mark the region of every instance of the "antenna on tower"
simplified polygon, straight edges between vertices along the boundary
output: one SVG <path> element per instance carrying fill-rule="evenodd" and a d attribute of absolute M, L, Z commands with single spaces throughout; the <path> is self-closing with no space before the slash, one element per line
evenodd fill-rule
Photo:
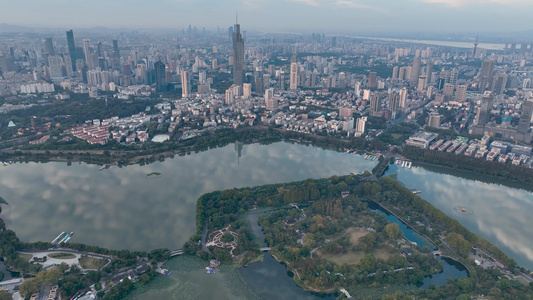
<path fill-rule="evenodd" d="M 475 59 L 477 52 L 477 47 L 479 43 L 478 44 L 478 39 L 479 35 L 477 33 L 476 38 L 476 40 L 474 44 L 474 48 L 472 57 Z"/>
<path fill-rule="evenodd" d="M 238 22 L 238 13 L 236 10 L 236 24 L 240 24 Z"/>

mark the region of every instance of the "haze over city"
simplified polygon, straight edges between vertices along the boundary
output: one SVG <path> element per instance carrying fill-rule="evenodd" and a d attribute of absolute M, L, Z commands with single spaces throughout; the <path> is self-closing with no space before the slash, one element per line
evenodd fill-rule
<path fill-rule="evenodd" d="M 0 209 L 0 300 L 79 300 L 210 299 L 223 300 L 458 299 L 533 299 L 533 226 L 533 23 L 527 22 L 533 12 L 533 0 L 139 0 L 0 0 Z"/>
<path fill-rule="evenodd" d="M 430 31 L 447 32 L 498 32 L 532 30 L 533 26 L 525 27 L 533 9 L 533 1 L 525 0 L 409 0 L 405 1 L 389 0 L 372 1 L 364 0 L 230 0 L 223 1 L 211 0 L 188 1 L 180 0 L 128 1 L 124 0 L 112 1 L 97 0 L 91 1 L 50 0 L 46 1 L 34 0 L 21 0 L 17 1 L 1 0 L 0 21 L 9 24 L 35 27 L 66 28 L 78 28 L 102 26 L 116 28 L 183 28 L 191 24 L 211 30 L 219 26 L 223 28 L 234 22 L 231 17 L 238 11 L 240 21 L 250 31 L 304 32 L 319 31 L 342 33 L 367 32 L 403 32 L 407 31 L 424 32 Z"/>

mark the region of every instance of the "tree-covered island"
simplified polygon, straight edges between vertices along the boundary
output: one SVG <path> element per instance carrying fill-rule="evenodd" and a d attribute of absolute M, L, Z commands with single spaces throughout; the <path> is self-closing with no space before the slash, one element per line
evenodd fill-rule
<path fill-rule="evenodd" d="M 492 299 L 530 299 L 533 295 L 533 286 L 520 283 L 520 275 L 528 271 L 518 266 L 500 250 L 484 239 L 477 236 L 388 176 L 373 182 L 359 175 L 353 176 L 348 175 L 316 180 L 309 179 L 304 181 L 227 190 L 205 194 L 197 200 L 197 232 L 184 247 L 185 254 L 200 256 L 205 259 L 215 258 L 226 264 L 238 263 L 245 266 L 260 255 L 260 249 L 267 251 L 279 261 L 286 264 L 296 283 L 305 290 L 322 293 L 333 293 L 342 287 L 357 298 L 410 299 L 414 297 L 424 299 L 467 299 L 479 295 L 490 295 Z M 447 284 L 436 287 L 432 284 L 426 289 L 418 288 L 426 277 L 442 271 L 442 262 L 438 257 L 451 258 L 468 269 L 468 278 L 448 279 Z M 419 234 L 430 246 L 421 247 L 405 238 L 396 223 L 389 223 L 383 215 L 368 207 L 369 205 L 394 214 Z M 264 234 L 264 241 L 257 238 L 249 221 L 257 219 Z M 237 237 L 230 243 L 228 232 Z M 481 264 L 477 258 L 483 258 L 486 264 Z M 217 243 L 212 242 L 219 232 Z M 222 242 L 221 236 L 227 238 L 226 243 Z M 248 218 L 253 214 L 258 218 Z"/>

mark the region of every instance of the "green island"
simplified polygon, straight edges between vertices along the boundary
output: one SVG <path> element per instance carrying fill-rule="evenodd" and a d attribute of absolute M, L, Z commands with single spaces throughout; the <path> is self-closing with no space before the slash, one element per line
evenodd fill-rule
<path fill-rule="evenodd" d="M 528 299 L 533 297 L 533 286 L 517 282 L 512 276 L 526 271 L 491 243 L 473 234 L 455 220 L 447 216 L 393 179 L 386 177 L 371 182 L 360 176 L 333 176 L 331 178 L 219 191 L 203 195 L 197 202 L 197 232 L 184 247 L 185 254 L 200 256 L 205 259 L 215 258 L 225 264 L 239 264 L 245 266 L 260 255 L 260 249 L 270 252 L 277 260 L 286 264 L 296 283 L 305 290 L 320 293 L 334 293 L 342 287 L 353 295 L 366 290 L 364 298 L 398 299 L 402 297 L 436 299 L 451 297 L 466 299 L 478 295 L 490 295 L 496 299 L 508 299 L 508 292 L 522 295 Z M 423 289 L 417 288 L 426 276 L 440 272 L 443 266 L 435 256 L 447 257 L 456 261 L 468 270 L 468 278 L 452 279 L 445 285 Z M 397 224 L 388 222 L 383 215 L 369 209 L 367 203 L 377 204 L 407 223 L 426 239 L 435 245 L 435 249 L 414 245 L 403 237 Z M 258 219 L 267 244 L 262 247 L 246 221 L 246 215 L 257 210 L 265 210 Z M 228 230 L 237 235 L 236 245 L 212 242 L 213 232 Z M 490 267 L 478 264 L 474 258 L 479 256 L 495 263 Z"/>

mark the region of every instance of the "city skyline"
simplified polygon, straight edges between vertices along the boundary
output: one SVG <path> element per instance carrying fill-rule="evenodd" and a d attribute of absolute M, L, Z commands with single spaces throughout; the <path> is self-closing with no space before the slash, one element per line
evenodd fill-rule
<path fill-rule="evenodd" d="M 400 1 L 384 0 L 378 5 L 367 0 L 293 0 L 289 1 L 243 0 L 232 0 L 221 2 L 210 0 L 191 1 L 175 0 L 158 0 L 147 2 L 138 0 L 105 2 L 100 0 L 83 3 L 64 0 L 52 0 L 44 2 L 33 0 L 24 0 L 16 2 L 0 0 L 0 4 L 7 8 L 0 12 L 0 17 L 3 23 L 22 26 L 51 28 L 68 27 L 153 28 L 183 28 L 192 23 L 210 29 L 225 28 L 232 23 L 231 16 L 238 10 L 241 24 L 249 30 L 260 31 L 294 32 L 299 31 L 318 31 L 345 33 L 351 32 L 414 31 L 457 31 L 496 32 L 533 30 L 533 26 L 525 29 L 522 21 L 533 11 L 533 2 L 526 0 L 416 0 Z"/>

